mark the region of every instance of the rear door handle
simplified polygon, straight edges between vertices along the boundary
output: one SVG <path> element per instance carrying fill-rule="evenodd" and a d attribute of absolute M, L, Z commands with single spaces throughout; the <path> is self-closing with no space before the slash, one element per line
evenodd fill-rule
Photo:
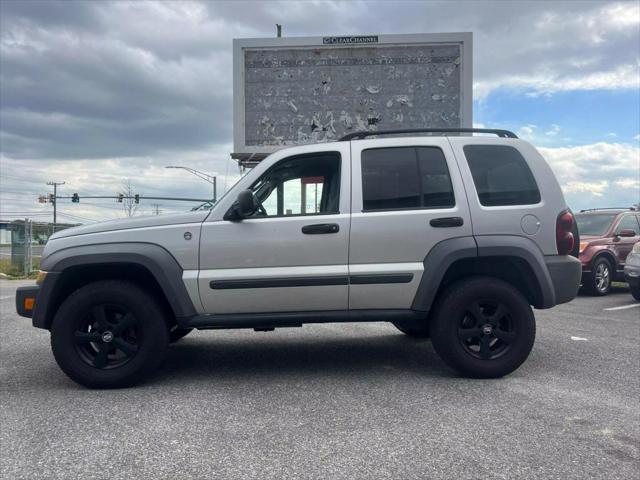
<path fill-rule="evenodd" d="M 339 224 L 331 224 L 318 224 L 306 225 L 302 227 L 302 233 L 311 235 L 320 234 L 331 234 L 339 232 Z"/>
<path fill-rule="evenodd" d="M 439 228 L 458 227 L 462 226 L 464 223 L 463 218 L 459 217 L 444 217 L 442 218 L 438 218 L 430 220 L 430 225 L 435 228 Z"/>

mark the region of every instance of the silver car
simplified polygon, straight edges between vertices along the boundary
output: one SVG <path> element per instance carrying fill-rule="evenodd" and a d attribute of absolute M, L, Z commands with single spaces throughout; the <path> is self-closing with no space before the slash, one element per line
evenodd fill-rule
<path fill-rule="evenodd" d="M 628 284 L 631 293 L 636 300 L 640 301 L 640 241 L 634 244 L 632 251 L 631 251 L 626 258 L 624 272 L 624 279 Z"/>

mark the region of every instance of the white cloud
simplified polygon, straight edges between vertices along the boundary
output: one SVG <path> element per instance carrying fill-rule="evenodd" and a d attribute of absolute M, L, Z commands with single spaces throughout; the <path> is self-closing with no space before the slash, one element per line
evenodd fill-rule
<path fill-rule="evenodd" d="M 53 179 L 68 180 L 63 191 L 114 194 L 123 177 L 130 177 L 141 193 L 161 192 L 165 195 L 208 195 L 208 186 L 200 180 L 165 171 L 162 166 L 178 162 L 231 179 L 237 168 L 229 159 L 232 116 L 232 37 L 273 37 L 275 22 L 284 24 L 284 36 L 373 33 L 412 33 L 426 31 L 430 19 L 437 18 L 437 31 L 472 31 L 474 35 L 474 95 L 478 100 L 497 90 L 509 89 L 531 96 L 544 96 L 564 91 L 637 89 L 640 84 L 638 56 L 640 5 L 636 2 L 389 2 L 216 2 L 3 2 L 0 20 L 0 87 L 2 92 L 0 146 L 3 179 L 0 189 L 1 211 L 50 211 L 50 206 L 34 203 L 38 194 L 46 192 L 45 181 Z M 602 191 L 604 197 L 633 193 L 633 172 L 638 170 L 637 147 L 619 143 L 598 143 L 574 147 L 557 147 L 569 125 L 545 125 L 539 122 L 519 128 L 520 136 L 547 148 L 545 152 L 570 196 Z M 118 215 L 113 205 L 91 206 L 81 200 L 80 204 L 67 206 L 81 216 Z M 170 204 L 162 210 L 179 208 Z"/>
<path fill-rule="evenodd" d="M 582 182 L 572 181 L 562 186 L 563 192 L 568 193 L 589 193 L 597 197 L 602 197 L 609 186 L 609 182 L 602 180 L 604 181 L 592 182 Z"/>
<path fill-rule="evenodd" d="M 557 136 L 561 129 L 559 125 L 555 124 L 551 124 L 551 129 L 545 132 L 545 135 L 548 136 L 554 137 Z"/>
<path fill-rule="evenodd" d="M 569 205 L 575 208 L 584 208 L 596 206 L 618 206 L 631 205 L 640 201 L 640 147 L 631 144 L 598 142 L 593 144 L 568 147 L 543 147 L 537 148 L 548 162 L 555 174 L 566 195 Z"/>
<path fill-rule="evenodd" d="M 517 131 L 517 133 L 518 137 L 531 141 L 534 137 L 537 131 L 538 126 L 531 124 L 520 127 Z"/>
<path fill-rule="evenodd" d="M 619 188 L 626 189 L 635 189 L 640 190 L 640 180 L 636 179 L 628 178 L 624 179 L 622 179 L 614 181 L 614 185 Z"/>

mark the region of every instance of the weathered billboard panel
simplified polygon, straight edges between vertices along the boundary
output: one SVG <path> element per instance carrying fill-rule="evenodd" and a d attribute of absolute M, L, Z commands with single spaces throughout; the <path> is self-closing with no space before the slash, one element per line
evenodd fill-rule
<path fill-rule="evenodd" d="M 336 140 L 346 133 L 363 130 L 432 127 L 471 127 L 471 40 L 471 33 L 436 34 L 254 39 L 234 39 L 234 157 L 244 159 L 249 154 L 267 154 L 285 146 Z"/>

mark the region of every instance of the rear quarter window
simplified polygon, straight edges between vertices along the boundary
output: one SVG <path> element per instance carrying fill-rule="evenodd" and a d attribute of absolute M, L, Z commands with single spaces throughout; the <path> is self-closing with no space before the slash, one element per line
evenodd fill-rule
<path fill-rule="evenodd" d="M 489 206 L 523 205 L 539 203 L 541 198 L 539 190 L 532 173 L 525 159 L 516 148 L 505 145 L 465 145 L 463 149 L 469 166 L 481 205 Z"/>

